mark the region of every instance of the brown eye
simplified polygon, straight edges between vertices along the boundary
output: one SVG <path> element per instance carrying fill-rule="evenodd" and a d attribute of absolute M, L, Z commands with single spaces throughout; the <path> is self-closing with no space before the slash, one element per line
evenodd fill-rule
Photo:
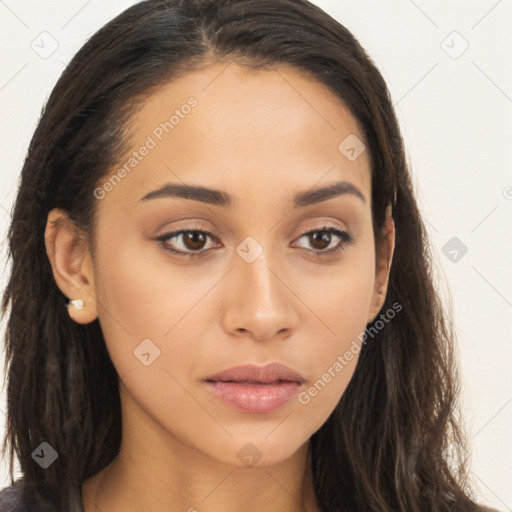
<path fill-rule="evenodd" d="M 315 231 L 307 235 L 313 248 L 316 250 L 325 250 L 329 245 L 331 241 L 332 235 L 329 231 Z"/>
<path fill-rule="evenodd" d="M 183 234 L 183 242 L 187 249 L 189 249 L 193 251 L 203 249 L 207 238 L 203 232 L 196 231 L 192 231 Z"/>
<path fill-rule="evenodd" d="M 212 247 L 204 247 L 207 245 L 208 239 L 217 239 L 212 233 L 201 230 L 190 230 L 182 230 L 164 235 L 157 239 L 163 248 L 175 254 L 190 257 L 197 257 L 209 251 Z"/>
<path fill-rule="evenodd" d="M 318 255 L 332 255 L 337 253 L 353 242 L 354 238 L 350 233 L 333 228 L 324 227 L 324 228 L 307 232 L 302 235 L 298 240 L 305 238 L 310 246 L 312 248 L 305 248 Z M 337 238 L 339 241 L 332 246 L 331 247 L 332 241 L 336 242 Z"/>

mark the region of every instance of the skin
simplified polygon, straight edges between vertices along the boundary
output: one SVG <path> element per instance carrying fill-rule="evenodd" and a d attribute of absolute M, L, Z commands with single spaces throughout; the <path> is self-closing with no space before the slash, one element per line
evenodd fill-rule
<path fill-rule="evenodd" d="M 176 79 L 148 97 L 133 122 L 131 151 L 138 149 L 158 125 L 192 96 L 199 103 L 98 203 L 98 225 L 94 255 L 86 238 L 78 236 L 62 210 L 50 211 L 45 235 L 47 250 L 57 285 L 69 299 L 83 298 L 86 307 L 69 311 L 74 321 L 85 324 L 99 318 L 110 356 L 120 376 L 123 432 L 121 452 L 109 467 L 85 481 L 82 489 L 85 511 L 200 511 L 320 511 L 313 489 L 308 447 L 309 439 L 328 418 L 344 392 L 355 370 L 358 354 L 306 405 L 295 399 L 271 413 L 255 414 L 237 411 L 211 394 L 201 382 L 208 376 L 239 364 L 281 362 L 303 375 L 307 381 L 302 390 L 308 390 L 351 345 L 379 313 L 385 298 L 395 241 L 394 221 L 388 216 L 386 241 L 375 251 L 371 214 L 370 158 L 367 150 L 351 162 L 337 147 L 351 133 L 364 142 L 364 136 L 346 106 L 324 86 L 293 69 L 282 67 L 264 71 L 248 70 L 234 63 L 211 65 Z M 235 198 L 231 209 L 182 198 L 164 197 L 140 202 L 141 197 L 167 183 L 186 183 L 222 190 Z M 304 208 L 291 209 L 294 194 L 344 180 L 349 181 L 362 192 L 366 202 L 348 193 Z M 216 238 L 188 244 L 182 236 L 167 241 L 167 246 L 190 252 L 212 249 L 195 259 L 177 256 L 159 246 L 156 237 L 183 229 L 212 231 Z M 355 239 L 337 254 L 321 257 L 312 252 L 340 245 L 336 234 L 323 244 L 304 234 L 327 226 L 349 232 Z M 146 338 L 159 348 L 161 354 L 147 367 L 134 356 L 134 350 Z M 235 250 L 250 235 L 264 251 L 249 264 Z M 250 468 L 236 454 L 248 441 L 262 458 Z"/>

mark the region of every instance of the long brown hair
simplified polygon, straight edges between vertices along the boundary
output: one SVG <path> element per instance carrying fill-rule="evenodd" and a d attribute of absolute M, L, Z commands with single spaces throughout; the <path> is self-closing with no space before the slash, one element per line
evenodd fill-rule
<path fill-rule="evenodd" d="M 458 390 L 450 315 L 435 288 L 429 243 L 414 195 L 400 131 L 384 79 L 364 49 L 347 29 L 308 0 L 147 0 L 128 9 L 93 35 L 67 66 L 51 94 L 28 149 L 8 236 L 12 267 L 1 310 L 9 313 L 6 336 L 7 430 L 2 453 L 9 451 L 11 482 L 15 454 L 23 472 L 25 501 L 29 502 L 36 493 L 52 501 L 60 511 L 79 510 L 82 482 L 108 465 L 119 451 L 122 425 L 117 373 L 110 359 L 98 320 L 86 325 L 75 324 L 66 313 L 65 298 L 54 282 L 43 239 L 48 211 L 63 207 L 80 230 L 94 238 L 96 202 L 92 192 L 126 148 L 125 131 L 142 98 L 171 79 L 212 62 L 232 61 L 258 69 L 286 64 L 311 75 L 343 100 L 362 127 L 371 157 L 372 217 L 376 245 L 381 241 L 386 209 L 391 204 L 396 230 L 396 243 L 384 311 L 399 303 L 403 309 L 362 348 L 355 373 L 341 400 L 324 425 L 310 438 L 315 492 L 324 511 L 433 512 L 480 510 L 471 498 L 464 455 L 464 437 L 457 409 Z M 32 451 L 45 440 L 58 452 L 58 460 L 45 470 L 33 461 Z M 451 445 L 463 461 L 455 472 L 442 456 Z"/>

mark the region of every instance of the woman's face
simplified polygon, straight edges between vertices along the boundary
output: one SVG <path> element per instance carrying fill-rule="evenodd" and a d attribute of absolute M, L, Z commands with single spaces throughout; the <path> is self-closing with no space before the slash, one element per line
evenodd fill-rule
<path fill-rule="evenodd" d="M 73 313 L 76 321 L 85 323 L 99 316 L 107 347 L 120 378 L 124 413 L 144 416 L 159 433 L 185 447 L 233 465 L 250 465 L 250 457 L 261 465 L 276 463 L 294 454 L 329 417 L 353 375 L 359 355 L 355 349 L 351 361 L 343 355 L 360 344 L 361 334 L 382 306 L 393 247 L 393 230 L 382 261 L 376 258 L 371 218 L 370 159 L 354 116 L 325 87 L 286 67 L 271 71 L 248 71 L 232 63 L 214 66 L 182 76 L 147 98 L 132 127 L 131 150 L 94 191 L 98 216 L 95 254 L 81 270 L 86 277 L 75 295 L 86 300 L 86 309 Z M 269 363 L 282 363 L 302 377 L 302 382 L 261 383 L 206 382 L 213 375 L 239 365 L 263 366 Z M 344 182 L 335 193 L 315 192 Z M 183 187 L 201 187 L 195 195 Z"/>

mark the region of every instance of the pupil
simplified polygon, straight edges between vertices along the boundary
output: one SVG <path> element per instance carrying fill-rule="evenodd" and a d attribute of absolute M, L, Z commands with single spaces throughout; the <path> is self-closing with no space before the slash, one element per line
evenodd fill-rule
<path fill-rule="evenodd" d="M 327 231 L 318 231 L 309 236 L 311 236 L 313 240 L 312 245 L 315 249 L 319 250 L 324 249 L 329 246 L 331 235 L 332 234 Z M 318 242 L 320 242 L 320 246 L 317 245 Z"/>
<path fill-rule="evenodd" d="M 201 249 L 205 242 L 205 238 L 204 233 L 196 232 L 188 232 L 185 237 L 185 244 L 187 248 L 192 250 L 195 249 Z"/>

